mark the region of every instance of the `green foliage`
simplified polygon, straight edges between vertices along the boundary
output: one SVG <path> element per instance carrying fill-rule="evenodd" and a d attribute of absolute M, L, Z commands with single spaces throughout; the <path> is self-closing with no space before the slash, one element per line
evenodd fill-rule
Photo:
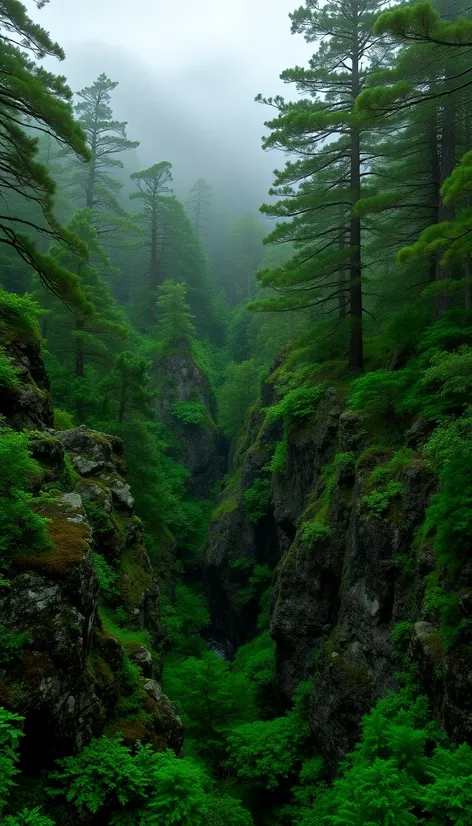
<path fill-rule="evenodd" d="M 50 818 L 42 813 L 38 807 L 31 809 L 24 809 L 16 815 L 8 816 L 3 822 L 4 826 L 55 826 L 54 821 Z"/>
<path fill-rule="evenodd" d="M 218 400 L 219 420 L 226 434 L 234 438 L 242 431 L 247 423 L 250 412 L 258 397 L 261 379 L 261 371 L 254 359 L 243 361 L 239 363 L 230 363 L 226 369 L 224 382 L 218 391 Z"/>
<path fill-rule="evenodd" d="M 388 511 L 393 500 L 401 496 L 404 492 L 404 486 L 401 482 L 390 480 L 385 485 L 382 490 L 375 490 L 371 493 L 366 495 L 362 498 L 362 502 L 370 515 L 375 517 L 380 518 Z"/>
<path fill-rule="evenodd" d="M 6 389 L 10 389 L 18 386 L 18 372 L 10 359 L 5 352 L 4 348 L 0 346 L 0 388 Z"/>
<path fill-rule="evenodd" d="M 185 284 L 181 282 L 177 283 L 167 279 L 158 289 L 156 339 L 166 347 L 189 346 L 192 339 L 196 337 L 196 330 L 192 322 L 193 318 L 186 300 L 187 289 Z"/>
<path fill-rule="evenodd" d="M 235 671 L 244 674 L 256 687 L 259 705 L 264 712 L 267 699 L 267 695 L 270 694 L 275 674 L 275 643 L 271 638 L 269 630 L 265 629 L 252 640 L 239 648 L 236 654 L 234 666 Z"/>
<path fill-rule="evenodd" d="M 304 522 L 299 533 L 300 538 L 311 550 L 327 542 L 331 537 L 332 533 L 329 525 L 316 519 L 312 519 Z"/>
<path fill-rule="evenodd" d="M 200 637 L 200 632 L 210 624 L 210 618 L 207 605 L 203 595 L 194 591 L 184 584 L 178 584 L 175 589 L 175 597 L 173 602 L 166 600 L 161 600 L 161 617 L 167 641 L 174 651 L 186 656 L 200 653 L 203 647 L 203 641 Z"/>
<path fill-rule="evenodd" d="M 15 660 L 21 658 L 24 646 L 31 641 L 31 635 L 27 632 L 20 633 L 11 631 L 0 623 L 0 667 L 5 666 Z"/>
<path fill-rule="evenodd" d="M 272 572 L 267 565 L 255 565 L 251 573 L 248 587 L 237 594 L 236 601 L 241 604 L 246 604 L 252 600 L 259 599 L 263 591 L 265 591 L 270 584 L 272 579 Z"/>
<path fill-rule="evenodd" d="M 251 486 L 244 493 L 244 505 L 246 514 L 249 521 L 255 524 L 266 515 L 270 500 L 270 488 L 271 484 L 269 479 L 265 478 L 260 478 L 255 480 Z"/>
<path fill-rule="evenodd" d="M 30 456 L 28 433 L 19 433 L 1 428 L 0 433 L 0 550 L 3 560 L 8 560 L 20 546 L 26 543 L 39 549 L 48 547 L 50 543 L 47 534 L 47 521 L 36 514 L 33 509 L 34 499 L 28 491 L 33 477 L 40 475 L 40 466 Z"/>
<path fill-rule="evenodd" d="M 302 420 L 313 415 L 317 408 L 320 401 L 324 394 L 325 386 L 322 384 L 311 387 L 307 386 L 298 387 L 288 391 L 281 401 L 266 410 L 266 421 L 270 422 L 274 422 L 281 418 L 288 422 L 295 420 Z"/>
<path fill-rule="evenodd" d="M 59 769 L 50 773 L 50 779 L 54 784 L 48 792 L 55 797 L 64 797 L 73 804 L 81 815 L 91 815 L 111 808 L 113 826 L 135 823 L 145 826 L 158 822 L 164 826 L 173 826 L 177 823 L 187 826 L 203 826 L 210 803 L 209 797 L 210 783 L 202 768 L 189 759 L 178 760 L 173 752 L 155 752 L 151 746 L 138 744 L 134 754 L 125 746 L 120 738 L 102 738 L 94 740 L 75 757 L 69 757 L 58 761 Z"/>
<path fill-rule="evenodd" d="M 409 621 L 400 621 L 392 628 L 392 639 L 396 650 L 398 654 L 404 653 L 410 641 L 413 628 L 413 624 Z"/>
<path fill-rule="evenodd" d="M 178 402 L 172 405 L 172 413 L 177 419 L 187 425 L 202 426 L 208 422 L 209 416 L 206 406 L 197 402 L 187 401 L 185 402 Z"/>
<path fill-rule="evenodd" d="M 100 553 L 95 552 L 93 555 L 93 562 L 94 568 L 99 577 L 100 587 L 100 591 L 104 599 L 109 602 L 115 600 L 117 596 L 116 582 L 117 580 L 117 573 Z"/>
<path fill-rule="evenodd" d="M 58 431 L 65 431 L 74 428 L 75 426 L 72 415 L 68 412 L 60 409 L 54 408 L 54 429 Z"/>
<path fill-rule="evenodd" d="M 297 763 L 300 759 L 302 746 L 309 733 L 308 725 L 304 716 L 303 704 L 311 687 L 311 684 L 303 684 L 299 687 L 294 708 L 283 716 L 267 721 L 258 721 L 241 725 L 234 729 L 228 739 L 230 759 L 239 776 L 267 789 L 274 789 L 293 772 Z"/>
<path fill-rule="evenodd" d="M 5 807 L 7 800 L 12 788 L 15 784 L 15 778 L 19 772 L 16 766 L 18 759 L 18 751 L 20 738 L 23 736 L 20 728 L 23 718 L 0 707 L 0 815 Z"/>
<path fill-rule="evenodd" d="M 193 657 L 183 660 L 169 658 L 164 671 L 164 689 L 168 695 L 172 697 L 181 716 L 188 736 L 192 741 L 197 752 L 214 764 L 223 758 L 227 735 L 235 724 L 256 719 L 255 687 L 243 672 L 232 671 L 229 664 L 213 652 L 206 652 L 201 659 Z"/>
<path fill-rule="evenodd" d="M 277 443 L 271 460 L 267 466 L 267 470 L 273 473 L 282 473 L 285 471 L 287 458 L 288 444 L 288 436 L 285 436 L 282 440 Z"/>
<path fill-rule="evenodd" d="M 472 526 L 470 518 L 470 514 L 472 507 L 472 481 L 470 473 L 470 458 L 468 454 L 463 455 L 459 454 L 448 461 L 440 475 L 440 491 L 434 495 L 430 506 L 427 511 L 424 529 L 425 534 L 434 533 L 435 539 L 435 550 L 441 562 L 455 570 L 467 556 L 472 536 Z"/>
<path fill-rule="evenodd" d="M 40 335 L 39 318 L 43 311 L 37 302 L 27 295 L 21 296 L 11 293 L 0 287 L 0 337 L 3 344 L 7 345 L 18 340 L 23 340 L 31 343 L 40 342 Z"/>

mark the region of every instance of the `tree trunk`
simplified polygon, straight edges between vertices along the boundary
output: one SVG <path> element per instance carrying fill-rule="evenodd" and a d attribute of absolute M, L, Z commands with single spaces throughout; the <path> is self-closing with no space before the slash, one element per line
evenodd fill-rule
<path fill-rule="evenodd" d="M 346 278 L 346 268 L 343 264 L 338 273 L 338 319 L 344 319 L 347 314 Z M 343 230 L 339 243 L 339 247 L 340 251 L 344 250 L 346 240 L 344 231 Z M 340 218 L 341 225 L 343 225 L 345 217 L 343 211 L 341 211 Z"/>
<path fill-rule="evenodd" d="M 351 256 L 349 281 L 350 313 L 351 319 L 349 361 L 351 369 L 358 371 L 363 370 L 363 328 L 362 308 L 361 227 L 360 217 L 355 214 L 354 205 L 360 198 L 361 193 L 360 174 L 360 130 L 354 126 L 350 129 L 351 147 L 350 179 L 351 193 L 351 213 L 350 236 Z M 358 8 L 357 2 L 352 4 L 355 18 L 354 25 L 352 60 L 352 97 L 353 105 L 359 93 L 359 56 L 358 33 Z"/>
<path fill-rule="evenodd" d="M 455 165 L 455 126 L 456 106 L 449 96 L 443 108 L 440 153 L 440 172 L 439 181 L 440 187 L 451 174 Z M 450 295 L 438 293 L 435 299 L 435 315 L 438 319 L 443 313 L 451 308 L 452 302 Z M 439 222 L 451 220 L 454 216 L 455 210 L 453 205 L 446 205 L 439 197 L 438 216 Z M 443 266 L 438 262 L 436 269 L 436 282 L 449 281 L 454 277 L 450 266 Z"/>
<path fill-rule="evenodd" d="M 157 289 L 158 283 L 158 272 L 157 249 L 157 209 L 155 204 L 153 203 L 151 217 L 151 251 L 150 274 L 150 287 L 152 293 Z"/>

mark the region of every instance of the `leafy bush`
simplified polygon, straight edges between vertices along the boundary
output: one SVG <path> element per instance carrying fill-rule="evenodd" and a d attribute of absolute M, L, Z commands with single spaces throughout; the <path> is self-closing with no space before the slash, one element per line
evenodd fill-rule
<path fill-rule="evenodd" d="M 398 653 L 403 653 L 407 648 L 411 637 L 413 626 L 411 622 L 407 621 L 401 621 L 394 626 L 392 630 L 392 638 L 395 648 Z"/>
<path fill-rule="evenodd" d="M 14 779 L 18 773 L 16 765 L 18 761 L 18 751 L 20 738 L 23 736 L 20 728 L 23 718 L 0 707 L 0 815 L 6 804 L 8 796 L 15 783 Z"/>
<path fill-rule="evenodd" d="M 38 807 L 31 809 L 24 809 L 16 815 L 7 817 L 3 822 L 3 826 L 55 826 L 54 821 L 50 818 L 42 813 Z"/>
<path fill-rule="evenodd" d="M 455 571 L 460 563 L 468 556 L 472 539 L 472 521 L 470 517 L 472 509 L 472 478 L 470 472 L 470 456 L 466 454 L 457 456 L 448 461 L 440 475 L 440 491 L 434 495 L 427 511 L 424 526 L 424 533 L 435 535 L 435 549 L 441 563 L 448 565 Z"/>
<path fill-rule="evenodd" d="M 172 405 L 172 413 L 177 419 L 187 425 L 202 426 L 208 422 L 209 418 L 209 414 L 207 409 L 204 405 L 197 402 L 187 401 L 179 402 Z"/>
<path fill-rule="evenodd" d="M 210 617 L 205 599 L 203 595 L 194 591 L 184 584 L 177 584 L 175 591 L 175 598 L 173 604 L 163 598 L 161 604 L 161 617 L 167 641 L 171 645 L 173 650 L 185 655 L 197 654 L 202 650 L 203 642 L 200 636 L 201 630 L 210 624 Z"/>
<path fill-rule="evenodd" d="M 302 420 L 314 414 L 324 394 L 325 388 L 325 384 L 320 384 L 311 387 L 303 386 L 292 389 L 276 404 L 266 409 L 266 421 L 271 423 L 277 421 L 280 417 L 289 422 L 293 420 Z"/>
<path fill-rule="evenodd" d="M 5 665 L 21 657 L 24 646 L 31 641 L 31 635 L 27 632 L 23 632 L 19 633 L 8 630 L 4 625 L 0 623 L 0 666 Z"/>
<path fill-rule="evenodd" d="M 251 486 L 244 493 L 244 505 L 247 517 L 250 522 L 256 523 L 266 515 L 268 506 L 270 501 L 270 480 L 266 478 L 260 478 L 255 480 Z"/>
<path fill-rule="evenodd" d="M 350 403 L 352 409 L 365 411 L 381 420 L 387 424 L 397 424 L 398 419 L 405 411 L 405 401 L 408 389 L 415 384 L 418 378 L 418 372 L 413 369 L 406 369 L 401 371 L 378 370 L 360 377 L 353 382 Z"/>
<path fill-rule="evenodd" d="M 44 312 L 36 302 L 26 295 L 20 296 L 0 288 L 0 336 L 3 342 L 9 343 L 20 338 L 29 342 L 38 342 L 41 337 L 39 325 L 39 317 Z"/>
<path fill-rule="evenodd" d="M 207 651 L 200 660 L 194 657 L 183 660 L 169 657 L 164 672 L 164 691 L 172 698 L 183 721 L 188 737 L 193 741 L 196 751 L 210 761 L 216 763 L 223 758 L 225 751 L 226 737 L 232 727 L 238 723 L 254 720 L 257 715 L 255 701 L 255 688 L 244 673 L 231 670 L 229 663 L 222 659 L 217 654 Z"/>
<path fill-rule="evenodd" d="M 111 602 L 115 600 L 118 594 L 116 586 L 117 577 L 117 573 L 109 564 L 102 555 L 98 553 L 93 553 L 93 562 L 94 568 L 98 575 L 100 584 L 100 589 L 102 594 L 106 600 Z"/>
<path fill-rule="evenodd" d="M 251 574 L 248 587 L 242 591 L 237 596 L 237 602 L 241 604 L 247 603 L 251 600 L 260 598 L 262 592 L 270 585 L 272 578 L 272 572 L 268 566 L 255 565 Z"/>
<path fill-rule="evenodd" d="M 65 431 L 74 428 L 75 426 L 72 415 L 67 411 L 55 408 L 54 411 L 54 429 L 58 431 Z"/>
<path fill-rule="evenodd" d="M 47 521 L 36 514 L 32 508 L 34 499 L 28 491 L 32 478 L 40 474 L 40 466 L 30 456 L 28 433 L 19 433 L 0 428 L 0 552 L 11 555 L 19 546 L 27 543 L 35 548 L 47 548 L 50 544 L 47 533 Z"/>
<path fill-rule="evenodd" d="M 76 807 L 81 816 L 96 814 L 104 809 L 112 809 L 111 825 L 120 826 L 134 822 L 147 826 L 157 822 L 163 826 L 174 826 L 177 822 L 183 826 L 203 826 L 208 806 L 208 795 L 209 781 L 201 768 L 191 760 L 178 760 L 173 752 L 155 752 L 150 745 L 137 744 L 135 753 L 131 753 L 120 738 L 111 739 L 105 736 L 90 742 L 77 756 L 64 758 L 58 761 L 59 769 L 50 773 L 50 779 L 55 785 L 48 790 L 52 796 L 65 798 Z"/>
<path fill-rule="evenodd" d="M 301 540 L 311 549 L 325 542 L 331 538 L 332 533 L 329 525 L 316 519 L 312 519 L 303 523 L 299 533 Z"/>
<path fill-rule="evenodd" d="M 267 789 L 274 789 L 291 774 L 300 758 L 302 745 L 309 735 L 309 728 L 305 718 L 306 710 L 302 707 L 312 686 L 308 683 L 302 683 L 298 690 L 294 708 L 283 716 L 267 721 L 258 721 L 238 726 L 232 732 L 228 739 L 230 759 L 239 776 Z"/>
<path fill-rule="evenodd" d="M 4 348 L 0 346 L 0 388 L 12 388 L 18 385 L 18 373 L 11 360 L 5 352 Z"/>
<path fill-rule="evenodd" d="M 392 502 L 396 497 L 401 496 L 404 492 L 404 486 L 401 482 L 390 480 L 385 486 L 383 490 L 376 490 L 369 494 L 365 495 L 362 499 L 362 503 L 371 515 L 377 518 L 381 518 L 384 513 L 389 509 Z"/>
<path fill-rule="evenodd" d="M 288 439 L 286 435 L 283 439 L 276 444 L 274 453 L 271 460 L 267 466 L 267 470 L 274 473 L 283 473 L 286 467 L 288 444 Z"/>

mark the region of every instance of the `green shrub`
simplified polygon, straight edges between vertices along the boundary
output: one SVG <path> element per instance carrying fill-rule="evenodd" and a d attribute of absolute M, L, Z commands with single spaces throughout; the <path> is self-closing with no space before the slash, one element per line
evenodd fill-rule
<path fill-rule="evenodd" d="M 325 388 L 325 384 L 321 384 L 311 387 L 301 386 L 288 391 L 284 398 L 276 404 L 266 409 L 266 421 L 270 423 L 274 422 L 281 418 L 289 422 L 293 420 L 302 420 L 313 415 L 317 408 L 324 394 Z"/>
<path fill-rule="evenodd" d="M 287 458 L 288 444 L 288 439 L 286 435 L 283 439 L 276 444 L 274 453 L 271 460 L 267 466 L 267 470 L 274 473 L 282 473 L 285 471 Z"/>
<path fill-rule="evenodd" d="M 266 515 L 270 500 L 270 480 L 265 478 L 260 478 L 255 480 L 251 486 L 244 493 L 244 504 L 245 510 L 248 520 L 252 523 L 256 523 Z"/>
<path fill-rule="evenodd" d="M 75 428 L 75 426 L 72 415 L 67 411 L 55 408 L 54 411 L 54 429 L 58 431 L 64 431 Z"/>
<path fill-rule="evenodd" d="M 26 544 L 39 549 L 49 547 L 50 543 L 47 533 L 47 521 L 36 514 L 32 508 L 35 500 L 28 491 L 33 477 L 40 475 L 40 466 L 30 457 L 29 438 L 28 433 L 19 433 L 0 428 L 0 555 L 11 555 L 20 547 Z"/>
<path fill-rule="evenodd" d="M 447 565 L 454 571 L 468 557 L 472 540 L 472 521 L 470 517 L 472 509 L 472 477 L 470 471 L 470 455 L 458 455 L 447 462 L 440 475 L 440 491 L 434 495 L 427 511 L 424 526 L 425 535 L 432 534 L 435 538 L 435 550 L 441 563 Z"/>
<path fill-rule="evenodd" d="M 412 369 L 406 369 L 399 371 L 378 370 L 360 377 L 353 382 L 350 403 L 352 409 L 365 411 L 387 424 L 396 424 L 404 411 L 404 405 L 408 390 L 418 379 L 418 372 Z"/>
<path fill-rule="evenodd" d="M 392 638 L 396 652 L 400 654 L 405 652 L 408 647 L 412 632 L 413 624 L 409 621 L 400 621 L 392 628 Z"/>
<path fill-rule="evenodd" d="M 31 635 L 27 632 L 18 633 L 9 630 L 0 622 L 0 666 L 7 665 L 13 661 L 21 658 L 24 646 L 31 642 Z"/>
<path fill-rule="evenodd" d="M 118 597 L 118 592 L 116 587 L 117 573 L 109 564 L 102 555 L 98 553 L 93 553 L 93 562 L 94 568 L 99 578 L 101 595 L 102 594 L 106 601 L 112 602 Z"/>
<path fill-rule="evenodd" d="M 6 389 L 15 387 L 19 385 L 18 372 L 10 359 L 5 352 L 4 348 L 0 346 L 0 388 Z"/>
<path fill-rule="evenodd" d="M 185 659 L 169 656 L 164 672 L 164 690 L 173 700 L 184 724 L 187 736 L 192 742 L 197 753 L 214 765 L 224 760 L 227 734 L 237 723 L 255 720 L 257 713 L 255 698 L 256 690 L 254 685 L 244 673 L 231 670 L 230 664 L 211 651 L 207 651 L 201 658 L 192 657 Z"/>
<path fill-rule="evenodd" d="M 383 490 L 376 490 L 369 494 L 365 495 L 362 499 L 363 504 L 371 516 L 381 518 L 386 511 L 388 511 L 393 500 L 403 494 L 405 489 L 402 483 L 390 480 L 385 486 Z"/>
<path fill-rule="evenodd" d="M 311 683 L 303 683 L 299 687 L 294 708 L 283 716 L 267 721 L 259 721 L 241 725 L 234 729 L 228 739 L 230 760 L 240 777 L 266 789 L 274 789 L 293 772 L 301 754 L 301 749 L 309 734 L 309 728 L 306 720 L 304 704 L 311 689 Z"/>
<path fill-rule="evenodd" d="M 41 337 L 39 325 L 39 318 L 44 312 L 36 302 L 26 295 L 20 296 L 0 288 L 0 339 L 7 344 L 19 339 L 25 340 L 32 343 L 39 342 Z"/>
<path fill-rule="evenodd" d="M 15 783 L 15 778 L 19 772 L 17 767 L 19 742 L 23 735 L 19 725 L 23 722 L 23 718 L 0 707 L 0 814 L 3 812 L 10 792 Z"/>
<path fill-rule="evenodd" d="M 189 401 L 181 401 L 173 404 L 171 409 L 174 416 L 180 421 L 187 425 L 202 426 L 206 424 L 209 420 L 209 414 L 207 409 L 204 405 L 197 402 Z"/>
<path fill-rule="evenodd" d="M 120 738 L 102 737 L 93 741 L 76 756 L 58 760 L 59 769 L 50 773 L 50 780 L 55 784 L 48 790 L 53 797 L 63 797 L 76 808 L 81 816 L 95 815 L 103 810 L 112 812 L 110 823 L 114 826 L 136 823 L 146 826 L 156 823 L 166 826 L 203 826 L 209 806 L 209 781 L 202 768 L 189 759 L 179 760 L 172 751 L 157 752 L 149 745 L 137 744 L 134 754 L 125 746 Z"/>
<path fill-rule="evenodd" d="M 332 533 L 329 525 L 316 519 L 314 519 L 304 522 L 299 532 L 300 539 L 311 549 L 328 541 L 331 537 Z"/>
<path fill-rule="evenodd" d="M 7 817 L 3 822 L 3 826 L 55 826 L 54 821 L 50 818 L 42 813 L 38 807 L 31 809 L 24 809 L 20 812 L 18 814 Z"/>
<path fill-rule="evenodd" d="M 184 584 L 178 584 L 175 589 L 175 598 L 173 603 L 163 598 L 161 602 L 161 618 L 166 636 L 166 640 L 173 650 L 185 655 L 197 654 L 202 650 L 203 642 L 199 633 L 210 624 L 210 617 L 207 604 L 203 594 L 194 591 Z"/>
<path fill-rule="evenodd" d="M 271 582 L 272 578 L 272 572 L 267 565 L 255 565 L 251 574 L 248 587 L 238 593 L 236 600 L 239 604 L 245 604 L 254 599 L 260 598 L 261 594 L 268 586 Z"/>

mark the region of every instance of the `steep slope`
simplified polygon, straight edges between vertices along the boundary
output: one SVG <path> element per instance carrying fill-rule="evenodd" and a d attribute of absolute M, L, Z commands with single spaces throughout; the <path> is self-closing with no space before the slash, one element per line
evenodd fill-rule
<path fill-rule="evenodd" d="M 263 387 L 261 408 L 252 415 L 250 435 L 233 478 L 214 513 L 204 558 L 204 578 L 212 612 L 212 633 L 229 654 L 255 634 L 261 591 L 250 587 L 261 565 L 271 572 L 270 633 L 276 644 L 276 690 L 280 712 L 289 707 L 297 685 L 308 679 L 312 685 L 307 716 L 316 748 L 323 756 L 331 773 L 359 738 L 361 719 L 395 682 L 394 676 L 406 659 L 418 672 L 421 688 L 428 694 L 446 732 L 458 742 L 472 736 L 469 686 L 472 678 L 472 653 L 466 636 L 447 648 L 440 632 L 439 601 L 432 593 L 444 583 L 439 575 L 431 537 L 419 530 L 438 482 L 420 449 L 432 431 L 419 419 L 404 435 L 404 446 L 383 447 L 367 416 L 346 407 L 346 389 L 319 384 L 319 393 L 305 394 L 304 403 L 285 416 L 270 413 L 279 402 L 272 375 Z M 464 566 L 459 578 L 461 611 L 469 617 L 470 566 Z"/>
<path fill-rule="evenodd" d="M 0 599 L 0 624 L 4 650 L 0 666 L 0 705 L 25 717 L 22 759 L 24 766 L 43 768 L 59 757 L 77 750 L 102 733 L 121 733 L 126 742 L 147 741 L 159 749 L 170 748 L 180 754 L 183 740 L 182 726 L 172 705 L 160 689 L 162 633 L 159 617 L 159 593 L 144 543 L 142 525 L 134 513 L 134 499 L 127 483 L 122 440 L 83 427 L 61 432 L 52 430 L 53 412 L 38 343 L 17 339 L 7 350 L 20 380 L 1 397 L 0 411 L 5 417 L 0 440 L 19 430 L 30 434 L 29 444 L 38 469 L 31 481 L 33 511 L 47 521 L 48 546 L 20 545 L 12 559 L 4 559 Z"/>

